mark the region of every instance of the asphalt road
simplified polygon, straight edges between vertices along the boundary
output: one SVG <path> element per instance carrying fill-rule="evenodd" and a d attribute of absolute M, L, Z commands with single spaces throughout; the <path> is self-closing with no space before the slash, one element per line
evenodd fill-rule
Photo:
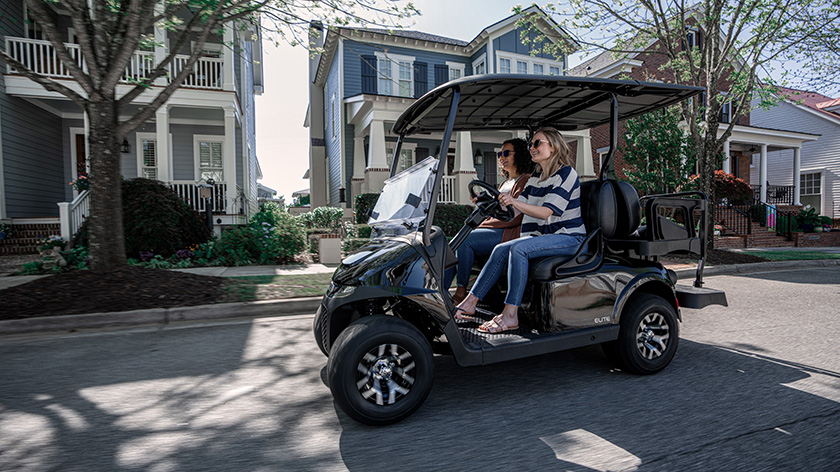
<path fill-rule="evenodd" d="M 147 470 L 153 471 L 430 470 L 639 470 L 650 471 L 775 470 L 840 471 L 840 354 L 840 271 L 831 268 L 708 278 L 708 286 L 726 289 L 731 306 L 684 311 L 680 346 L 672 365 L 658 375 L 641 377 L 611 370 L 597 346 L 475 369 L 458 367 L 450 357 L 437 357 L 435 386 L 424 406 L 404 423 L 378 429 L 357 424 L 338 410 L 324 382 L 325 359 L 311 339 L 311 315 L 157 331 L 127 331 L 9 341 L 0 344 L 0 470 L 64 471 Z"/>

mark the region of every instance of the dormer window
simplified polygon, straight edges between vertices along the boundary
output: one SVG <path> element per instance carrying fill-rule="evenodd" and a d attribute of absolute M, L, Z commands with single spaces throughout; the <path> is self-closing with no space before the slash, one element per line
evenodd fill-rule
<path fill-rule="evenodd" d="M 463 77 L 465 74 L 465 64 L 447 61 L 446 64 L 449 69 L 449 81 L 454 80 Z"/>

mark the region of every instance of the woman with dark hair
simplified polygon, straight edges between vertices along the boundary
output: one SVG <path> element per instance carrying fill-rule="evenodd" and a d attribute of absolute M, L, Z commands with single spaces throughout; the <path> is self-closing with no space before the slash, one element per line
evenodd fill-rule
<path fill-rule="evenodd" d="M 456 289 L 453 299 L 456 304 L 464 299 L 471 269 L 476 254 L 481 255 L 488 255 L 498 243 L 509 241 L 519 237 L 522 218 L 521 213 L 508 223 L 494 218 L 488 218 L 472 232 L 456 251 L 458 259 Z M 519 138 L 504 141 L 501 151 L 497 153 L 499 170 L 508 179 L 500 185 L 499 191 L 517 198 L 524 188 L 535 167 L 530 157 L 526 141 Z M 445 283 L 447 289 L 451 284 L 453 275 L 451 270 L 446 272 Z"/>
<path fill-rule="evenodd" d="M 479 332 L 494 334 L 519 329 L 518 309 L 523 297 L 528 275 L 529 258 L 559 255 L 573 255 L 583 241 L 586 233 L 580 207 L 580 184 L 570 149 L 556 128 L 541 128 L 534 135 L 529 145 L 531 158 L 537 166 L 537 172 L 529 179 L 525 188 L 517 199 L 503 193 L 497 198 L 503 206 L 513 206 L 514 210 L 523 214 L 520 239 L 500 244 L 494 248 L 488 261 L 479 275 L 471 291 L 456 308 L 455 320 L 470 320 L 475 312 L 477 302 L 486 296 L 502 274 L 507 264 L 508 289 L 502 313 L 478 327 Z"/>

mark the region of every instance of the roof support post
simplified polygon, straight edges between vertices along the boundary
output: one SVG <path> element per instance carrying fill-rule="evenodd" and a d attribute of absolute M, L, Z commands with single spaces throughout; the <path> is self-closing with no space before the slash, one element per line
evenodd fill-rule
<path fill-rule="evenodd" d="M 607 156 L 601 164 L 601 169 L 599 175 L 599 180 L 605 180 L 608 167 L 614 156 L 616 151 L 618 138 L 618 100 L 616 94 L 612 93 L 610 96 L 610 130 L 609 134 L 610 138 L 610 147 Z"/>
<path fill-rule="evenodd" d="M 794 188 L 793 199 L 794 197 L 793 204 L 796 205 L 801 205 L 800 195 L 801 191 L 801 179 L 800 175 L 801 171 L 801 147 L 794 148 L 793 167 L 793 184 Z"/>
<path fill-rule="evenodd" d="M 394 177 L 399 167 L 400 160 L 400 156 L 401 148 L 403 140 L 403 134 L 400 134 L 398 137 L 394 152 L 390 170 L 389 178 Z"/>
<path fill-rule="evenodd" d="M 445 157 L 449 146 L 460 99 L 460 88 L 454 87 L 446 126 L 440 147 L 441 151 L 438 156 L 438 165 L 430 199 L 428 214 L 423 229 L 423 243 L 426 248 L 431 250 L 430 241 L 430 233 L 444 172 L 442 166 L 446 166 L 446 161 L 441 158 L 441 154 Z"/>

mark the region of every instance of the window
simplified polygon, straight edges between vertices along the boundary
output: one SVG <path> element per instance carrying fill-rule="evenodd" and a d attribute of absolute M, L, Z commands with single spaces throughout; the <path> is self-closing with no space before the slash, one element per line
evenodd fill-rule
<path fill-rule="evenodd" d="M 447 61 L 446 64 L 449 68 L 449 81 L 454 80 L 463 77 L 465 74 L 465 65 L 460 63 L 451 62 Z"/>
<path fill-rule="evenodd" d="M 732 119 L 732 103 L 728 101 L 721 104 L 721 112 L 719 121 L 722 123 L 731 123 Z"/>
<path fill-rule="evenodd" d="M 804 173 L 800 175 L 800 202 L 804 205 L 810 205 L 820 213 L 822 209 L 821 194 L 821 172 L 812 172 L 810 173 Z"/>
<path fill-rule="evenodd" d="M 561 75 L 560 74 L 560 69 L 559 67 L 551 66 L 549 67 L 550 75 L 557 76 Z"/>
<path fill-rule="evenodd" d="M 528 63 L 524 61 L 517 61 L 517 73 L 520 74 L 527 74 L 528 72 Z"/>
<path fill-rule="evenodd" d="M 223 140 L 207 136 L 208 137 L 194 137 L 197 144 L 198 179 L 203 180 L 213 179 L 217 182 L 224 182 L 223 165 L 223 152 L 224 144 Z"/>
<path fill-rule="evenodd" d="M 505 74 L 509 74 L 511 71 L 511 60 L 509 59 L 504 58 L 500 58 L 499 63 L 499 73 Z"/>
<path fill-rule="evenodd" d="M 413 73 L 414 58 L 410 57 L 376 52 L 377 62 L 378 94 L 383 95 L 395 95 L 405 97 L 412 97 L 414 88 Z"/>
<path fill-rule="evenodd" d="M 534 64 L 533 67 L 533 74 L 536 75 L 544 75 L 544 65 L 542 64 Z"/>
<path fill-rule="evenodd" d="M 142 146 L 141 151 L 141 173 L 140 177 L 155 180 L 157 179 L 157 169 L 156 146 L 156 140 L 152 139 L 142 139 L 141 142 Z"/>
<path fill-rule="evenodd" d="M 400 151 L 400 161 L 397 169 L 397 173 L 401 172 L 414 164 L 413 157 L 413 150 L 402 147 Z M 387 160 L 389 168 L 391 167 L 393 161 L 394 149 L 393 147 L 386 147 L 386 152 Z"/>
<path fill-rule="evenodd" d="M 222 58 L 222 44 L 218 43 L 205 43 L 202 48 L 203 57 L 210 58 Z M 195 41 L 191 41 L 191 50 L 195 51 L 196 48 Z"/>
<path fill-rule="evenodd" d="M 24 5 L 24 20 L 25 32 L 26 38 L 31 39 L 41 40 L 46 39 L 42 29 L 40 25 L 36 22 L 30 18 L 29 9 L 28 5 Z"/>
<path fill-rule="evenodd" d="M 486 63 L 483 59 L 476 65 L 474 65 L 474 73 L 477 75 L 486 74 Z"/>

